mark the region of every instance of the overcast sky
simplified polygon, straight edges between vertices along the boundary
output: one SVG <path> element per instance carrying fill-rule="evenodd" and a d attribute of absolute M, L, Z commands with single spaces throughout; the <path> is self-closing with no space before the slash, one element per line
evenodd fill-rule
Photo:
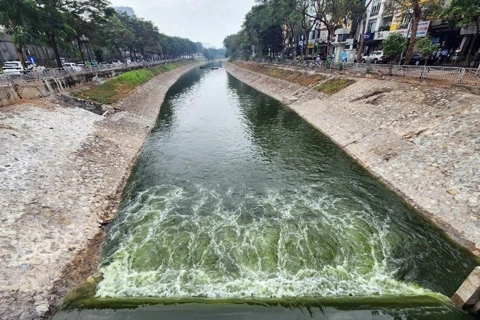
<path fill-rule="evenodd" d="M 218 48 L 223 47 L 223 40 L 226 36 L 240 31 L 245 16 L 253 5 L 255 0 L 110 0 L 113 6 L 128 6 L 133 8 L 137 17 L 152 21 L 158 27 L 161 32 L 170 36 L 178 36 L 184 38 L 188 38 L 195 42 L 207 43 Z"/>

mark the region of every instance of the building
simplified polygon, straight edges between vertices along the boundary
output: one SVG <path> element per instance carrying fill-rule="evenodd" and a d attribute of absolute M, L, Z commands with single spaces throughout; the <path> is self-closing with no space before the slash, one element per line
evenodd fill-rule
<path fill-rule="evenodd" d="M 386 0 L 372 0 L 368 5 L 366 12 L 366 20 L 364 26 L 364 43 L 363 54 L 367 54 L 375 50 L 381 49 L 381 43 L 389 34 L 393 16 L 391 9 L 389 11 L 390 1 Z M 359 32 L 362 31 L 358 27 Z"/>

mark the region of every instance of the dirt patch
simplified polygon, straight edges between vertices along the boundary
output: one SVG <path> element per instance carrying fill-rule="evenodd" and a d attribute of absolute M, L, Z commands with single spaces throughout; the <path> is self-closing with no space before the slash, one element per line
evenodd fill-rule
<path fill-rule="evenodd" d="M 375 90 L 373 91 L 361 96 L 354 99 L 350 100 L 350 102 L 356 102 L 362 100 L 366 100 L 368 104 L 368 101 L 372 101 L 371 97 L 376 97 L 373 99 L 377 99 L 379 95 L 380 96 L 381 96 L 385 93 L 390 92 L 393 90 L 390 88 L 383 88 L 385 89 Z"/>

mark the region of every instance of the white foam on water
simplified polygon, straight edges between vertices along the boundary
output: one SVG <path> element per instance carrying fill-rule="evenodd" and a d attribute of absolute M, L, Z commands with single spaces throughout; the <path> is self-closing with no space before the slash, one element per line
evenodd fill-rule
<path fill-rule="evenodd" d="M 163 185 L 143 192 L 120 214 L 109 233 L 107 244 L 113 244 L 100 269 L 104 279 L 98 285 L 96 296 L 101 297 L 159 297 L 260 298 L 394 295 L 424 295 L 433 293 L 416 285 L 396 280 L 390 250 L 398 245 L 387 219 L 380 220 L 368 205 L 358 200 L 354 203 L 313 190 L 323 186 L 310 186 L 300 190 L 270 190 L 261 196 L 233 188 L 221 192 L 199 185 L 181 186 Z"/>

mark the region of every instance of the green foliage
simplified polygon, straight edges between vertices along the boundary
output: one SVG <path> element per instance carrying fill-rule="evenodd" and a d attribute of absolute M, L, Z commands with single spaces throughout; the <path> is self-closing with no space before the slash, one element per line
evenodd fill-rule
<path fill-rule="evenodd" d="M 86 51 L 86 45 L 79 42 L 80 35 L 86 35 L 89 39 L 89 45 L 97 58 L 103 59 L 107 58 L 121 59 L 125 52 L 130 52 L 132 57 L 150 60 L 161 55 L 165 58 L 174 58 L 199 52 L 199 44 L 183 38 L 166 36 L 160 33 L 155 25 L 150 21 L 118 13 L 112 8 L 106 6 L 110 3 L 106 0 L 0 0 L 0 25 L 4 26 L 7 34 L 11 35 L 19 53 L 19 59 L 23 61 L 26 57 L 20 58 L 20 54 L 27 44 L 41 45 L 53 48 L 58 67 L 61 67 L 60 54 L 60 48 L 63 56 L 70 58 L 88 58 Z"/>
<path fill-rule="evenodd" d="M 397 33 L 389 35 L 385 40 L 384 40 L 382 45 L 384 54 L 389 57 L 393 57 L 393 61 L 395 62 L 397 61 L 399 56 L 406 50 L 407 40 L 404 36 L 398 33 Z"/>
<path fill-rule="evenodd" d="M 330 95 L 340 91 L 345 88 L 356 82 L 355 80 L 349 79 L 330 79 L 315 87 L 315 90 L 322 92 L 323 92 Z"/>
<path fill-rule="evenodd" d="M 448 21 L 449 24 L 454 27 L 462 27 L 468 25 L 473 22 L 476 22 L 480 20 L 480 2 L 477 0 L 452 0 L 449 6 L 442 11 L 440 17 Z"/>
<path fill-rule="evenodd" d="M 432 44 L 432 40 L 431 39 L 427 37 L 422 37 L 424 38 L 418 38 L 416 41 L 416 45 L 419 50 L 426 59 L 432 55 L 438 48 L 438 44 Z"/>

